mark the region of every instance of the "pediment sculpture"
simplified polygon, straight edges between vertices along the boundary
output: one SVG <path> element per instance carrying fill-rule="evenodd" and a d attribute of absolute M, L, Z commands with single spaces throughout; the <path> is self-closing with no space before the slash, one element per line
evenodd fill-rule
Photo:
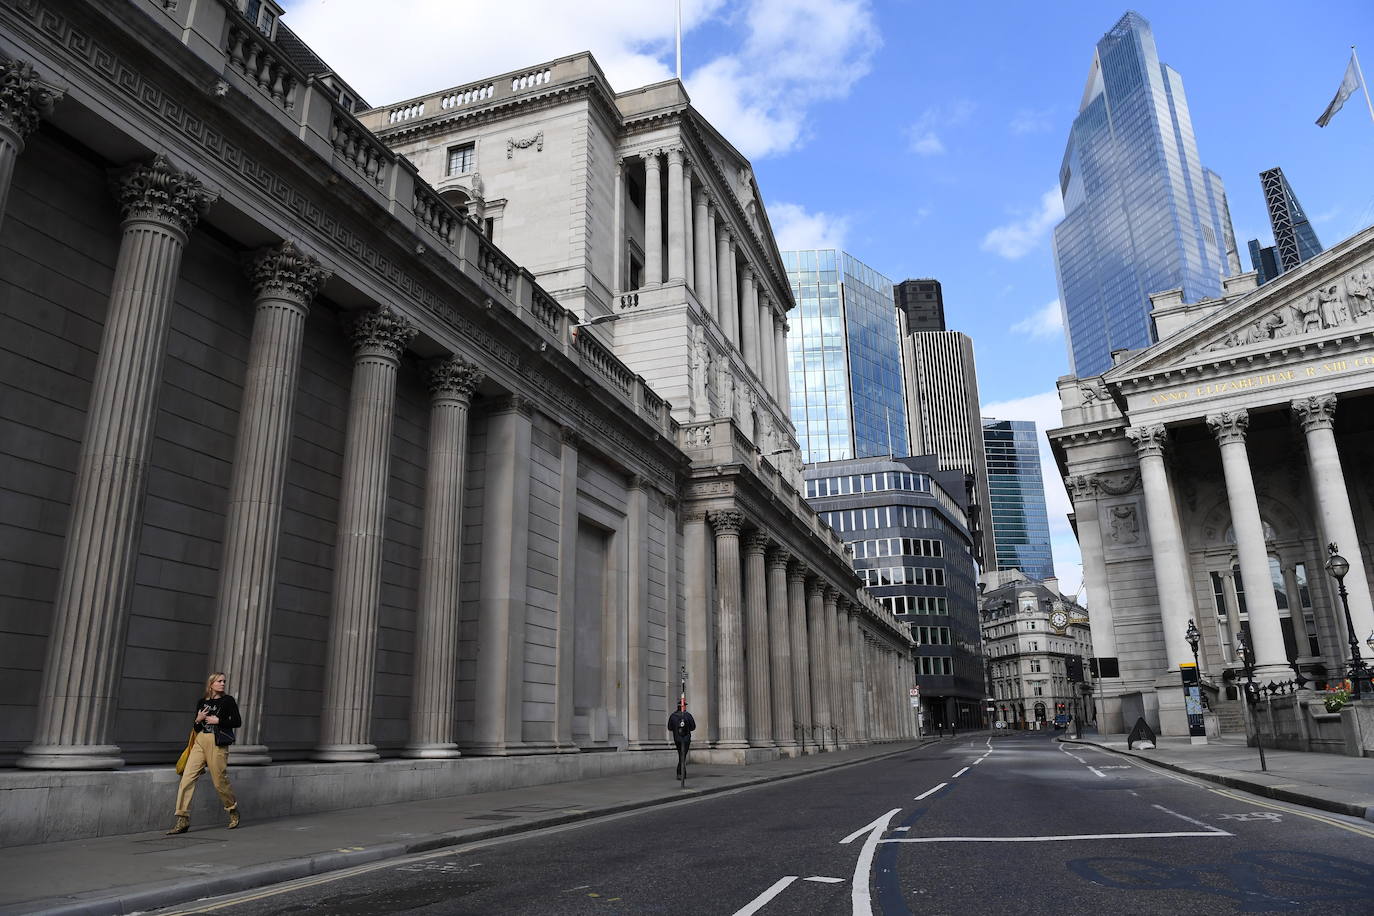
<path fill-rule="evenodd" d="M 1213 352 L 1271 340 L 1281 340 L 1343 327 L 1374 323 L 1374 273 L 1374 263 L 1366 263 L 1340 277 L 1327 281 L 1303 294 L 1236 327 L 1203 347 L 1200 352 Z"/>

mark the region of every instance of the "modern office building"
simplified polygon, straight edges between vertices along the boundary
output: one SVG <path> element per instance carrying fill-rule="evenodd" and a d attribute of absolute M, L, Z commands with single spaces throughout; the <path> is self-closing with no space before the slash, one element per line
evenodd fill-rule
<path fill-rule="evenodd" d="M 792 418 L 804 463 L 908 455 L 907 420 L 898 319 L 890 280 L 845 252 L 831 249 L 784 251 L 782 257 L 797 307 L 787 336 Z"/>
<path fill-rule="evenodd" d="M 1248 244 L 1252 267 L 1258 274 L 1258 281 L 1261 286 L 1317 255 L 1323 250 L 1312 226 L 1281 169 L 1276 167 L 1260 173 L 1260 179 L 1274 240 L 1274 246 L 1262 247 L 1258 240 L 1250 240 Z"/>
<path fill-rule="evenodd" d="M 1127 12 L 1097 44 L 1079 112 L 1073 124 L 1058 178 L 1066 216 L 1054 230 L 1054 250 L 1072 372 L 1081 378 L 1098 374 L 1111 366 L 1113 350 L 1145 348 L 1156 339 L 1149 319 L 1148 294 L 1178 288 L 1187 302 L 1220 295 L 1222 277 L 1241 272 L 1222 180 L 1201 164 L 1181 75 L 1160 62 L 1150 24 L 1136 12 Z"/>
<path fill-rule="evenodd" d="M 930 278 L 904 280 L 894 286 L 894 294 L 897 307 L 906 315 L 906 328 L 908 332 L 925 331 L 946 331 L 941 282 Z"/>
<path fill-rule="evenodd" d="M 804 471 L 806 500 L 852 549 L 854 566 L 870 594 L 909 626 L 917 643 L 915 666 L 925 727 L 946 726 L 970 727 L 979 723 L 984 686 L 978 622 L 976 577 L 971 536 L 965 522 L 967 508 L 963 472 L 940 470 L 934 456 L 828 462 L 808 466 Z"/>
<path fill-rule="evenodd" d="M 995 560 L 984 567 L 1002 570 L 1017 569 L 1033 579 L 1049 579 L 1055 577 L 1043 479 L 1040 462 L 1036 424 L 1030 421 L 983 418 L 982 432 L 986 456 L 990 502 L 990 520 L 995 542 Z"/>

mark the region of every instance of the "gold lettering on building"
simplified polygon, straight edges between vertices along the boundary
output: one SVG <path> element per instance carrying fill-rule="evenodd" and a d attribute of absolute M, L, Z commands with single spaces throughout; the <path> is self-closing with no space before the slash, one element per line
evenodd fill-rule
<path fill-rule="evenodd" d="M 1152 395 L 1150 401 L 1152 406 L 1161 405 L 1193 398 L 1202 398 L 1242 391 L 1293 381 L 1300 377 L 1311 378 L 1348 371 L 1354 368 L 1374 366 L 1374 353 L 1339 359 L 1297 369 L 1287 369 L 1236 379 L 1201 384 L 1191 389 L 1179 389 Z"/>

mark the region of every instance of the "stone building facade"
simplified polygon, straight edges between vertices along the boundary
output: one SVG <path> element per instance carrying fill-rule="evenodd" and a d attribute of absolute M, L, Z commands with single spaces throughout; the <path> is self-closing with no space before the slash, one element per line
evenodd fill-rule
<path fill-rule="evenodd" d="M 231 757 L 240 794 L 261 810 L 306 812 L 658 766 L 669 758 L 663 725 L 685 671 L 704 756 L 731 762 L 832 747 L 811 726 L 842 719 L 850 743 L 902 739 L 912 648 L 903 627 L 861 590 L 839 540 L 804 505 L 778 455 L 760 457 L 758 411 L 719 411 L 690 421 L 600 334 L 576 295 L 561 301 L 489 237 L 482 212 L 462 212 L 357 119 L 332 80 L 314 78 L 232 3 L 0 1 L 0 320 L 4 321 L 0 424 L 0 590 L 0 762 L 0 843 L 24 843 L 151 828 L 165 818 L 189 710 L 209 669 L 225 670 L 246 717 Z M 758 365 L 730 349 L 733 372 Z"/>
<path fill-rule="evenodd" d="M 1100 661 L 1117 662 L 1120 676 L 1103 678 L 1103 726 L 1119 732 L 1138 713 L 1158 722 L 1165 734 L 1187 734 L 1177 666 L 1193 659 L 1186 637 L 1189 619 L 1201 630 L 1200 662 L 1205 681 L 1219 684 L 1221 671 L 1238 666 L 1237 635 L 1245 632 L 1262 680 L 1289 680 L 1296 669 L 1318 681 L 1339 676 L 1350 657 L 1350 631 L 1363 642 L 1374 630 L 1368 573 L 1374 487 L 1361 471 L 1374 461 L 1374 353 L 1369 342 L 1374 319 L 1374 229 L 1366 229 L 1258 289 L 1252 273 L 1229 278 L 1222 298 L 1184 304 L 1179 290 L 1151 296 L 1158 344 L 1123 354 L 1103 376 L 1059 380 L 1064 426 L 1048 433 L 1073 503 L 1092 620 L 1092 640 Z M 1348 559 L 1349 625 L 1333 579 L 1324 569 L 1331 543 Z"/>

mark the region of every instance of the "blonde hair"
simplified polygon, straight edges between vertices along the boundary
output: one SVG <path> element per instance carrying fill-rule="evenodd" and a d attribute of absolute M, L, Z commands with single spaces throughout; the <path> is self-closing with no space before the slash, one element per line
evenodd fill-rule
<path fill-rule="evenodd" d="M 208 677 L 205 684 L 203 699 L 209 699 L 213 697 L 213 684 L 216 679 L 228 676 L 223 672 L 213 672 Z"/>

